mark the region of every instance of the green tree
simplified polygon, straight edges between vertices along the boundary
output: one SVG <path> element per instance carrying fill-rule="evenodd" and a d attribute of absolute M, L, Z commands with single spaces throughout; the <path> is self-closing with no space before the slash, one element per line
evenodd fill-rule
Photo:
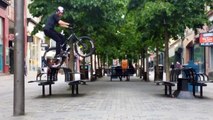
<path fill-rule="evenodd" d="M 205 9 L 206 5 L 210 5 L 212 9 L 212 4 L 213 0 L 186 0 L 188 1 L 182 0 L 131 0 L 128 7 L 130 11 L 137 11 L 138 14 L 136 14 L 138 18 L 139 23 L 138 26 L 144 31 L 151 29 L 155 31 L 160 34 L 162 34 L 159 36 L 163 37 L 164 41 L 165 49 L 165 53 L 166 79 L 169 80 L 169 62 L 168 51 L 169 39 L 171 38 L 176 39 L 181 36 L 183 38 L 185 27 L 193 28 L 196 32 L 196 28 L 202 27 L 205 23 L 209 24 L 207 15 Z M 153 34 L 148 37 L 153 38 Z"/>
<path fill-rule="evenodd" d="M 28 5 L 30 13 L 35 17 L 37 17 L 41 18 L 41 20 L 36 26 L 33 32 L 33 34 L 37 33 L 40 30 L 42 30 L 42 27 L 47 18 L 47 16 L 54 12 L 58 5 L 59 6 L 63 6 L 65 9 L 65 13 L 62 19 L 76 25 L 77 27 L 75 31 L 76 31 L 79 36 L 82 35 L 87 35 L 91 37 L 95 40 L 96 52 L 96 53 L 101 55 L 105 55 L 105 50 L 108 49 L 118 51 L 118 47 L 115 46 L 120 46 L 119 37 L 116 36 L 117 27 L 121 26 L 123 20 L 121 18 L 125 11 L 128 0 L 122 0 L 124 1 L 116 0 L 92 0 L 88 1 L 82 0 L 54 0 L 50 1 L 36 0 L 32 0 L 32 3 Z M 109 55 L 114 56 L 119 53 L 115 52 L 108 52 Z M 70 32 L 65 30 L 65 35 L 68 35 L 69 33 Z M 57 28 L 58 32 L 59 31 L 63 30 L 61 28 Z"/>

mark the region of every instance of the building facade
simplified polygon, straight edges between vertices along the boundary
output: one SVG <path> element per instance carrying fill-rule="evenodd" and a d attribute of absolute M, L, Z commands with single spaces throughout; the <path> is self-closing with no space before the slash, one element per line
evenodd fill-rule
<path fill-rule="evenodd" d="M 9 2 L 4 0 L 0 0 L 0 73 L 7 73 L 9 70 L 9 42 L 8 38 L 9 34 L 9 26 L 8 11 L 8 7 L 10 3 Z"/>
<path fill-rule="evenodd" d="M 29 71 L 35 71 L 42 67 L 41 63 L 42 65 L 42 58 L 41 58 L 45 49 L 42 46 L 43 43 L 45 43 L 45 37 L 43 33 L 44 32 L 38 32 L 37 34 L 33 35 L 31 35 L 32 32 L 37 23 L 40 21 L 40 18 L 33 17 L 30 13 L 28 9 L 27 10 L 27 38 L 28 36 L 27 45 L 28 50 L 27 51 L 26 62 L 28 70 Z M 28 6 L 31 2 L 31 0 L 27 0 L 27 4 Z"/>
<path fill-rule="evenodd" d="M 15 0 L 0 0 L 0 73 L 13 73 L 14 71 L 14 54 L 15 38 L 14 34 L 15 30 L 14 31 L 15 23 L 15 17 L 14 19 L 15 13 L 15 3 L 14 5 Z M 24 40 L 25 46 L 24 51 L 25 57 L 26 55 L 27 48 L 26 43 L 27 39 L 26 32 L 27 21 L 26 16 L 26 1 L 24 1 L 24 9 L 23 7 L 24 14 L 23 18 L 24 22 Z"/>
<path fill-rule="evenodd" d="M 185 31 L 185 38 L 182 42 L 183 48 L 183 56 L 182 58 L 184 62 L 183 63 L 183 64 L 187 64 L 190 60 L 192 61 L 199 66 L 199 72 L 204 73 L 205 73 L 208 75 L 211 73 L 213 73 L 213 46 L 202 46 L 199 41 L 199 36 L 202 32 L 203 33 L 213 32 L 213 26 L 203 26 L 203 28 L 202 29 L 198 29 L 198 34 L 194 34 L 196 33 L 191 29 L 187 28 Z M 208 11 L 209 21 L 213 21 L 213 11 L 211 10 Z"/>

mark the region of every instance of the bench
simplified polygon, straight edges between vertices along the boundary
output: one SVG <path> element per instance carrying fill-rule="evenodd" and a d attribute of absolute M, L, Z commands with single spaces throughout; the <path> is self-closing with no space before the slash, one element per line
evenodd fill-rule
<path fill-rule="evenodd" d="M 130 75 L 129 74 L 125 74 L 121 73 L 123 74 L 116 74 L 110 75 L 110 80 L 112 81 L 113 78 L 117 78 L 118 77 L 121 82 L 122 80 L 122 78 L 125 77 L 126 77 L 126 78 L 129 82 L 130 78 Z"/>
<path fill-rule="evenodd" d="M 191 80 L 190 83 L 191 86 L 192 84 L 192 88 L 193 94 L 196 98 L 197 94 L 196 96 L 196 86 L 199 87 L 200 87 L 200 96 L 198 96 L 202 98 L 203 96 L 203 87 L 207 86 L 206 82 L 207 83 L 211 81 L 208 80 L 208 76 L 204 74 L 200 73 L 196 73 L 194 69 L 190 68 L 188 72 L 189 72 L 188 75 Z"/>
<path fill-rule="evenodd" d="M 123 72 L 121 67 L 119 66 L 116 67 L 111 69 L 110 78 L 111 82 L 113 78 L 117 78 L 118 77 L 121 82 L 122 80 L 123 79 L 121 78 L 126 77 L 126 80 L 129 81 L 130 80 L 130 76 L 132 76 L 134 75 L 129 72 L 131 70 L 129 69 L 125 69 L 127 70 Z"/>
<path fill-rule="evenodd" d="M 171 69 L 170 76 L 170 80 L 168 81 L 159 81 L 157 85 L 160 83 L 162 83 L 163 86 L 164 84 L 164 92 L 166 96 L 174 97 L 173 96 L 172 91 L 172 87 L 173 87 L 177 84 L 177 80 L 179 73 L 178 75 L 179 71 L 176 69 L 172 70 Z M 169 95 L 168 93 L 169 91 Z"/>
<path fill-rule="evenodd" d="M 40 71 L 38 71 L 36 76 L 36 80 L 28 81 L 28 83 L 38 83 L 38 86 L 42 86 L 42 96 L 45 96 L 45 86 L 49 86 L 49 95 L 52 95 L 52 84 L 56 83 L 54 82 L 57 81 L 58 77 L 57 78 L 58 69 L 54 68 L 52 69 L 48 69 L 47 73 Z M 44 76 L 46 73 L 47 77 L 44 81 L 44 79 L 42 79 L 43 74 Z"/>
<path fill-rule="evenodd" d="M 180 84 L 178 84 L 177 83 L 177 80 L 180 79 L 187 79 L 189 84 L 193 87 L 192 88 L 193 96 L 197 97 L 196 92 L 196 87 L 199 87 L 200 92 L 200 96 L 198 97 L 203 97 L 203 87 L 207 86 L 206 82 L 207 83 L 213 83 L 213 81 L 209 80 L 208 76 L 204 74 L 200 73 L 196 73 L 194 69 L 192 68 L 185 68 L 181 70 L 182 72 L 182 74 L 183 78 L 178 78 L 179 74 L 180 74 L 180 70 L 178 69 L 176 69 L 172 70 L 172 74 L 170 74 L 170 81 L 162 81 L 162 83 L 165 87 L 164 91 L 165 95 L 173 97 L 176 93 L 172 93 L 172 87 L 175 86 L 177 84 L 177 90 L 177 91 L 180 90 Z"/>
<path fill-rule="evenodd" d="M 176 83 L 173 83 L 168 81 L 164 81 L 163 84 L 165 87 L 164 91 L 165 89 L 165 95 L 170 96 L 172 96 L 172 87 L 175 86 Z M 166 93 L 169 91 L 169 94 Z"/>
<path fill-rule="evenodd" d="M 52 84 L 55 84 L 55 81 L 59 80 L 58 79 L 58 73 L 59 69 L 63 69 L 65 77 L 65 83 L 66 81 L 71 88 L 72 95 L 79 94 L 78 85 L 80 84 L 84 84 L 84 85 L 86 84 L 86 80 L 73 80 L 73 74 L 82 74 L 80 73 L 74 73 L 70 70 L 72 69 L 66 68 L 50 68 L 52 69 L 48 69 L 47 73 L 39 71 L 38 72 L 36 76 L 36 80 L 28 81 L 28 83 L 38 83 L 38 86 L 42 86 L 42 96 L 45 96 L 45 86 L 49 86 L 49 95 L 52 95 Z M 46 79 L 42 79 L 42 76 L 46 74 L 47 76 L 47 78 Z"/>
<path fill-rule="evenodd" d="M 72 76 L 75 74 L 80 74 L 82 73 L 72 72 L 71 69 L 67 68 L 63 68 L 65 77 L 65 82 L 67 82 L 71 89 L 71 94 L 74 95 L 78 95 L 79 93 L 79 89 L 78 85 L 81 84 L 86 85 L 86 80 L 73 80 L 74 77 Z"/>
<path fill-rule="evenodd" d="M 188 78 L 188 82 L 192 87 L 193 96 L 197 97 L 196 92 L 196 87 L 201 88 L 199 89 L 200 91 L 200 96 L 198 96 L 202 98 L 203 96 L 203 87 L 207 86 L 206 82 L 203 81 L 208 79 L 205 79 L 205 77 L 202 78 L 202 76 L 206 76 L 204 74 L 198 73 L 200 74 L 196 73 L 196 71 L 192 68 L 185 68 L 183 71 L 186 78 L 187 80 Z M 208 78 L 207 76 L 206 78 Z"/>
<path fill-rule="evenodd" d="M 204 73 L 197 73 L 199 82 L 208 83 L 213 83 L 213 80 L 209 80 L 209 77 Z"/>

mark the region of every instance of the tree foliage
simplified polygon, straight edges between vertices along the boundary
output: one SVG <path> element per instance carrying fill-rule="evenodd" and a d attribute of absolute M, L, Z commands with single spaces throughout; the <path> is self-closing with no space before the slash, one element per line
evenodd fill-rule
<path fill-rule="evenodd" d="M 33 34 L 34 34 L 40 30 L 42 30 L 42 26 L 43 26 L 47 18 L 47 16 L 54 12 L 58 6 L 63 6 L 65 9 L 65 13 L 62 19 L 76 25 L 77 27 L 76 31 L 78 32 L 78 35 L 87 35 L 91 37 L 95 40 L 96 52 L 98 54 L 100 54 L 104 56 L 109 55 L 109 57 L 114 58 L 120 56 L 121 45 L 123 41 L 127 41 L 127 37 L 118 36 L 117 31 L 121 30 L 125 20 L 124 20 L 123 16 L 125 15 L 127 8 L 126 6 L 128 2 L 128 0 L 122 0 L 124 1 L 116 0 L 92 0 L 88 1 L 84 0 L 54 0 L 50 1 L 36 0 L 32 0 L 32 3 L 28 6 L 31 14 L 35 17 L 37 17 L 41 18 L 41 20 L 35 28 Z M 69 34 L 69 30 L 64 33 Z M 62 29 L 58 28 L 59 32 Z"/>
<path fill-rule="evenodd" d="M 206 5 L 210 5 L 212 9 L 212 6 L 213 0 L 180 0 L 131 0 L 128 6 L 128 10 L 134 12 L 136 16 L 136 22 L 138 25 L 138 29 L 141 33 L 142 34 L 142 38 L 147 40 L 151 40 L 159 38 L 160 40 L 164 39 L 165 49 L 165 55 L 167 58 L 165 59 L 166 63 L 166 67 L 167 79 L 169 79 L 169 69 L 168 48 L 168 43 L 170 38 L 176 39 L 181 36 L 183 38 L 185 27 L 193 28 L 196 32 L 197 28 L 201 28 L 205 23 L 209 24 L 208 17 L 206 13 Z M 153 43 L 149 45 L 153 46 Z M 151 43 L 153 42 L 149 42 L 147 43 Z"/>
<path fill-rule="evenodd" d="M 154 51 L 156 46 L 160 48 L 165 47 L 166 42 L 169 42 L 165 38 L 165 32 L 168 38 L 177 38 L 184 35 L 184 31 L 186 27 L 192 28 L 195 30 L 199 27 L 206 23 L 209 24 L 208 17 L 205 10 L 207 4 L 212 8 L 213 0 L 121 0 L 53 0 L 48 1 L 40 0 L 31 0 L 32 2 L 28 7 L 31 14 L 35 17 L 41 18 L 41 20 L 36 26 L 33 33 L 34 34 L 40 30 L 42 30 L 43 25 L 47 18 L 47 16 L 54 12 L 58 6 L 63 6 L 65 9 L 65 13 L 62 19 L 76 25 L 77 26 L 76 31 L 78 35 L 87 35 L 91 37 L 95 40 L 96 53 L 103 57 L 110 59 L 117 58 L 122 58 L 126 55 L 134 59 L 140 53 L 142 48 L 148 46 L 149 50 Z M 65 30 L 65 33 L 68 34 L 70 32 Z M 63 30 L 58 28 L 57 30 Z"/>

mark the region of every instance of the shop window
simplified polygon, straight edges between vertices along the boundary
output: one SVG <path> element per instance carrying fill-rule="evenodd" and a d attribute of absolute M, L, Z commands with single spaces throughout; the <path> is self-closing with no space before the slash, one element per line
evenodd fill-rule
<path fill-rule="evenodd" d="M 204 59 L 205 55 L 204 57 L 205 53 L 204 55 L 204 47 L 200 46 L 199 44 L 195 44 L 194 47 L 194 61 L 197 65 L 198 63 L 199 68 L 199 72 L 203 72 L 202 73 L 204 72 L 204 67 L 205 63 Z"/>

